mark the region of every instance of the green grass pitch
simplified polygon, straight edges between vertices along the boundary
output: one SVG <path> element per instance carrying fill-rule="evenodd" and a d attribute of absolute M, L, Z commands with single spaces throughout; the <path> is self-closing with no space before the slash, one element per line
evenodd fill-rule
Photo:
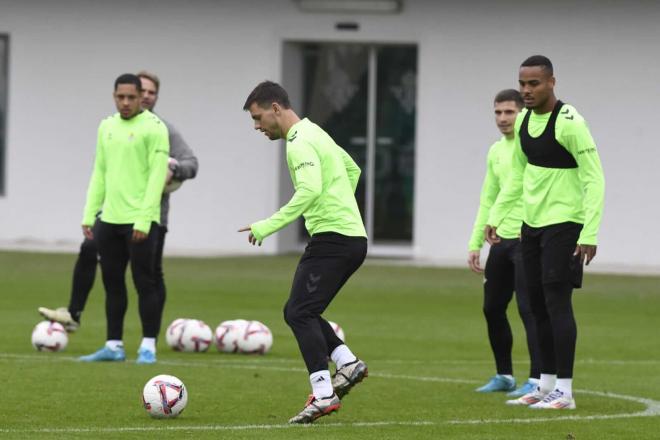
<path fill-rule="evenodd" d="M 578 344 L 574 386 L 577 411 L 538 411 L 504 405 L 504 394 L 481 395 L 472 391 L 494 373 L 481 306 L 481 279 L 466 270 L 391 266 L 371 260 L 356 273 L 324 315 L 343 326 L 351 349 L 368 363 L 371 375 L 344 398 L 342 410 L 310 427 L 287 426 L 285 422 L 301 408 L 309 391 L 308 378 L 294 339 L 281 316 L 297 261 L 296 257 L 212 258 L 166 258 L 165 265 L 168 294 L 164 325 L 179 317 L 201 318 L 213 328 L 223 320 L 240 318 L 260 320 L 268 325 L 274 333 L 274 349 L 265 356 L 226 355 L 212 347 L 207 353 L 175 353 L 160 340 L 157 365 L 134 364 L 140 336 L 135 293 L 131 286 L 124 338 L 128 359 L 122 364 L 80 364 L 74 358 L 98 349 L 105 339 L 104 299 L 99 274 L 79 331 L 71 336 L 63 353 L 37 353 L 30 344 L 30 331 L 39 320 L 37 306 L 56 307 L 66 305 L 75 255 L 0 252 L 0 377 L 3 381 L 0 411 L 0 438 L 242 438 L 295 439 L 658 439 L 660 433 L 660 277 L 630 277 L 587 274 L 584 289 L 575 292 L 574 303 L 578 324 Z M 149 378 L 160 373 L 177 375 L 189 390 L 189 405 L 178 419 L 151 420 L 141 406 L 141 389 Z M 518 380 L 525 380 L 528 368 L 520 320 L 512 304 L 509 313 L 514 332 L 514 371 Z"/>

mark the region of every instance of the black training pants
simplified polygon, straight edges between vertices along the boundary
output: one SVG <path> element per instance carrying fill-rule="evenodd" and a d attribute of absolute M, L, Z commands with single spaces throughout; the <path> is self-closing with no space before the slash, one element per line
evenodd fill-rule
<path fill-rule="evenodd" d="M 284 318 L 294 333 L 309 373 L 328 369 L 328 357 L 334 349 L 343 343 L 335 334 L 330 325 L 321 316 L 340 289 L 364 261 L 367 251 L 367 239 L 362 237 L 350 237 L 335 233 L 320 233 L 312 236 L 298 265 L 294 278 L 290 296 L 284 308 Z"/>
<path fill-rule="evenodd" d="M 160 302 L 158 320 L 157 329 L 157 333 L 160 333 L 162 323 L 162 319 L 166 297 L 166 288 L 164 280 L 164 274 L 162 265 L 163 261 L 163 253 L 165 241 L 165 237 L 167 232 L 167 227 L 158 225 L 157 230 L 158 242 L 156 247 L 155 266 L 156 285 L 158 290 L 158 295 Z"/>
<path fill-rule="evenodd" d="M 582 280 L 582 267 L 577 258 L 573 256 L 582 227 L 581 224 L 568 222 L 537 228 L 523 224 L 521 232 L 521 241 L 525 275 L 530 298 L 531 308 L 535 318 L 541 356 L 541 374 L 557 374 L 557 378 L 572 378 L 577 334 L 577 329 L 572 306 L 572 292 L 574 287 L 580 287 Z"/>
<path fill-rule="evenodd" d="M 80 321 L 80 316 L 85 307 L 90 292 L 93 286 L 95 280 L 97 264 L 99 260 L 99 256 L 98 247 L 95 240 L 90 240 L 85 238 L 81 246 L 74 268 L 71 294 L 68 309 L 72 316 L 78 321 Z M 158 230 L 158 242 L 156 250 L 155 269 L 156 283 L 159 290 L 159 297 L 161 301 L 158 324 L 158 333 L 160 333 L 161 323 L 166 297 L 166 287 L 164 281 L 164 275 L 162 266 L 163 252 L 167 227 L 161 226 L 157 226 Z M 97 220 L 93 229 L 96 238 L 98 228 L 99 220 Z"/>
<path fill-rule="evenodd" d="M 68 309 L 73 318 L 79 321 L 81 312 L 84 310 L 89 294 L 95 281 L 97 265 L 99 260 L 98 255 L 98 248 L 95 240 L 90 240 L 85 238 L 80 247 L 80 250 L 74 267 L 71 292 L 70 300 Z M 100 220 L 97 219 L 92 230 L 96 237 Z"/>
<path fill-rule="evenodd" d="M 520 243 L 520 239 L 502 239 L 500 243 L 491 246 L 485 268 L 484 297 L 483 312 L 487 322 L 489 341 L 495 358 L 497 374 L 513 374 L 512 359 L 511 354 L 513 343 L 513 338 L 506 311 L 515 290 L 518 310 L 525 329 L 530 362 L 530 368 L 529 377 L 540 378 L 540 362 L 536 327 L 531 308 L 523 270 L 523 266 Z"/>
<path fill-rule="evenodd" d="M 133 224 L 111 224 L 101 221 L 97 230 L 96 240 L 99 252 L 103 279 L 106 295 L 107 340 L 121 340 L 123 335 L 123 323 L 128 301 L 125 280 L 125 274 L 127 266 L 130 260 L 133 280 L 138 294 L 138 305 L 142 326 L 143 337 L 157 337 L 162 302 L 156 280 L 155 271 L 155 263 L 158 241 L 158 227 L 157 223 L 152 223 L 149 234 L 144 241 L 137 243 L 131 241 L 133 230 Z"/>

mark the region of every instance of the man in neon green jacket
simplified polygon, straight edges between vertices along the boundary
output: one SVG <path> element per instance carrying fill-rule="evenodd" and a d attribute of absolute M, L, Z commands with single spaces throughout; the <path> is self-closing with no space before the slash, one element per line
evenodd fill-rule
<path fill-rule="evenodd" d="M 511 165 L 515 142 L 514 127 L 516 118 L 524 104 L 520 94 L 517 90 L 509 89 L 498 93 L 494 100 L 494 110 L 496 123 L 503 136 L 491 146 L 488 153 L 486 174 L 483 182 L 479 208 L 472 235 L 469 242 L 468 265 L 476 273 L 484 273 L 484 293 L 483 310 L 487 325 L 489 341 L 495 359 L 496 373 L 487 383 L 475 390 L 479 392 L 509 391 L 508 396 L 520 397 L 534 390 L 538 385 L 540 375 L 539 354 L 535 323 L 529 302 L 529 298 L 524 277 L 521 250 L 519 237 L 522 223 L 522 201 L 519 201 L 506 217 L 498 229 L 498 233 L 502 240 L 490 248 L 484 271 L 480 265 L 480 251 L 484 242 L 484 230 L 491 208 L 511 171 Z M 513 373 L 512 353 L 513 337 L 506 311 L 515 290 L 519 313 L 525 329 L 530 363 L 529 379 L 519 388 L 515 389 L 516 383 Z"/>
<path fill-rule="evenodd" d="M 127 292 L 125 282 L 125 271 L 130 260 L 133 279 L 138 295 L 143 337 L 138 352 L 137 363 L 154 363 L 156 359 L 156 340 L 160 318 L 160 300 L 155 271 L 161 196 L 167 175 L 169 151 L 168 131 L 164 123 L 154 114 L 141 108 L 141 79 L 134 74 L 124 74 L 117 78 L 113 95 L 118 112 L 102 121 L 99 127 L 95 163 L 88 190 L 82 225 L 84 236 L 97 242 L 106 298 L 107 337 L 105 346 L 93 354 L 81 357 L 80 361 L 122 361 L 126 358 L 123 346 L 123 322 L 127 306 Z M 92 231 L 98 211 L 102 211 L 98 226 Z"/>
<path fill-rule="evenodd" d="M 519 85 L 527 110 L 520 113 L 516 121 L 516 143 L 511 175 L 491 210 L 485 231 L 489 244 L 500 242 L 497 232 L 503 220 L 519 199 L 523 199 L 523 223 L 521 234 L 523 261 L 532 309 L 536 320 L 541 356 L 541 375 L 539 387 L 533 392 L 507 403 L 514 405 L 526 405 L 539 409 L 572 409 L 576 407 L 572 392 L 572 383 L 577 329 L 572 308 L 572 290 L 582 284 L 582 264 L 589 264 L 596 254 L 598 229 L 601 221 L 604 199 L 604 177 L 596 146 L 585 121 L 575 108 L 560 101 L 554 95 L 555 78 L 551 61 L 546 56 L 536 55 L 524 60 L 519 71 Z"/>
<path fill-rule="evenodd" d="M 302 411 L 288 421 L 292 423 L 309 423 L 340 408 L 342 398 L 357 383 L 367 376 L 367 367 L 335 334 L 329 323 L 321 316 L 339 290 L 364 261 L 367 250 L 367 236 L 354 194 L 359 181 L 360 169 L 346 152 L 334 142 L 326 132 L 306 118 L 301 120 L 291 108 L 287 92 L 276 83 L 265 81 L 257 86 L 248 97 L 244 106 L 254 120 L 254 128 L 262 132 L 271 140 L 286 139 L 286 159 L 295 191 L 289 202 L 269 218 L 242 228 L 239 232 L 249 231 L 248 241 L 252 244 L 261 244 L 264 239 L 303 215 L 311 238 L 296 270 L 290 295 L 284 309 L 285 320 L 292 330 L 297 340 L 309 373 L 312 392 Z M 328 365 L 328 358 L 335 362 L 337 369 L 335 375 L 331 378 Z"/>

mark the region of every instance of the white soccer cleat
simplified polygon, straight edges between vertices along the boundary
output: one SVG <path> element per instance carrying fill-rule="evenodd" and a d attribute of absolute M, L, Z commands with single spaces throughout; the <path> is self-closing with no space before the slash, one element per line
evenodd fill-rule
<path fill-rule="evenodd" d="M 79 328 L 80 324 L 76 321 L 75 321 L 66 307 L 62 307 L 55 309 L 50 309 L 43 307 L 39 307 L 38 311 L 45 319 L 61 323 L 63 325 L 67 332 L 75 332 Z"/>
<path fill-rule="evenodd" d="M 289 420 L 289 424 L 310 424 L 320 417 L 325 416 L 337 411 L 341 408 L 341 403 L 336 394 L 326 398 L 318 399 L 312 394 L 309 397 L 302 411 L 298 414 Z"/>
<path fill-rule="evenodd" d="M 542 401 L 549 395 L 541 391 L 537 386 L 535 390 L 520 397 L 516 399 L 508 400 L 506 402 L 507 405 L 520 406 L 528 406 L 536 404 Z"/>
<path fill-rule="evenodd" d="M 345 365 L 338 369 L 332 378 L 332 385 L 335 392 L 339 399 L 343 398 L 355 385 L 361 382 L 364 378 L 368 376 L 368 369 L 366 364 L 362 360 L 356 359 L 356 360 Z"/>
<path fill-rule="evenodd" d="M 575 400 L 571 397 L 566 397 L 562 391 L 555 389 L 552 393 L 548 394 L 543 400 L 539 402 L 529 406 L 529 408 L 538 409 L 576 409 Z"/>

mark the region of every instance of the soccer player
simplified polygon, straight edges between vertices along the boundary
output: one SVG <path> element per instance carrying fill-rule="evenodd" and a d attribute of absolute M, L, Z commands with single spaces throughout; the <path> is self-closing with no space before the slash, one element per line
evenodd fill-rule
<path fill-rule="evenodd" d="M 75 331 L 80 326 L 81 316 L 94 283 L 98 258 L 98 250 L 95 240 L 84 238 L 74 269 L 72 287 L 70 297 L 69 306 L 52 309 L 40 307 L 38 312 L 48 319 L 62 323 L 69 332 Z M 170 149 L 170 161 L 167 175 L 166 184 L 174 180 L 181 182 L 195 177 L 198 170 L 198 161 L 192 150 L 185 141 L 179 131 L 167 121 L 161 118 L 168 130 Z M 162 265 L 163 250 L 168 223 L 169 203 L 170 194 L 164 191 L 161 201 L 161 215 L 158 230 L 158 243 L 156 255 L 156 273 L 161 302 L 161 319 L 166 295 Z M 142 88 L 141 107 L 152 112 L 158 100 L 160 81 L 156 74 L 141 70 L 137 75 L 140 79 Z M 93 227 L 93 233 L 98 225 L 98 218 Z"/>
<path fill-rule="evenodd" d="M 514 144 L 514 125 L 516 117 L 524 105 L 520 94 L 517 90 L 509 89 L 498 93 L 494 100 L 494 109 L 496 125 L 504 136 L 490 147 L 487 158 L 487 166 L 480 199 L 480 206 L 469 243 L 468 264 L 471 270 L 479 274 L 484 273 L 484 301 L 483 310 L 487 323 L 488 334 L 491 347 L 495 360 L 497 374 L 476 391 L 483 392 L 508 391 L 508 396 L 519 397 L 533 391 L 538 385 L 540 374 L 536 329 L 529 303 L 522 267 L 519 238 L 522 221 L 522 201 L 518 201 L 504 219 L 498 231 L 501 241 L 491 246 L 484 271 L 480 264 L 480 251 L 484 242 L 484 230 L 490 210 L 510 173 Z M 530 359 L 530 368 L 529 379 L 519 388 L 515 390 L 516 382 L 514 378 L 511 353 L 513 342 L 511 329 L 506 312 L 508 305 L 512 298 L 515 289 L 519 313 L 525 328 Z"/>
<path fill-rule="evenodd" d="M 309 374 L 312 391 L 302 411 L 291 419 L 288 423 L 305 424 L 339 409 L 341 405 L 340 399 L 368 374 L 367 368 L 335 334 L 330 325 L 321 315 L 340 289 L 364 261 L 367 251 L 366 233 L 354 195 L 361 171 L 348 154 L 321 128 L 306 118 L 301 120 L 291 108 L 287 92 L 278 84 L 266 81 L 259 84 L 249 95 L 243 108 L 249 112 L 254 122 L 254 128 L 262 132 L 271 140 L 286 139 L 286 158 L 295 191 L 289 202 L 269 218 L 240 229 L 239 233 L 249 231 L 248 241 L 253 245 L 261 244 L 264 239 L 303 215 L 311 238 L 298 264 L 289 298 L 284 308 L 284 317 L 296 338 Z M 336 374 L 331 378 L 328 366 L 328 356 L 337 365 Z"/>
<path fill-rule="evenodd" d="M 169 146 L 167 127 L 155 114 L 141 108 L 141 79 L 132 74 L 123 74 L 116 79 L 113 95 L 118 112 L 102 121 L 99 127 L 96 155 L 83 215 L 82 230 L 87 239 L 96 240 L 100 257 L 101 270 L 106 293 L 107 340 L 104 347 L 92 354 L 78 358 L 82 361 L 121 361 L 125 359 L 122 339 L 124 317 L 127 306 L 127 291 L 125 281 L 125 272 L 129 261 L 135 286 L 137 291 L 143 338 L 138 351 L 137 363 L 154 363 L 156 359 L 156 343 L 162 303 L 155 273 L 155 265 L 159 236 L 160 204 L 164 183 L 167 178 Z M 101 214 L 96 229 L 91 231 L 99 210 Z"/>
<path fill-rule="evenodd" d="M 516 136 L 511 175 L 491 210 L 485 231 L 487 241 L 492 245 L 501 241 L 497 234 L 504 220 L 519 198 L 523 199 L 523 225 L 521 231 L 521 243 L 525 274 L 532 310 L 535 318 L 540 349 L 541 373 L 539 387 L 534 391 L 507 403 L 545 409 L 574 409 L 576 405 L 572 392 L 572 383 L 577 329 L 572 307 L 572 290 L 581 287 L 583 263 L 589 264 L 596 254 L 598 229 L 601 221 L 604 199 L 604 177 L 596 146 L 585 121 L 575 108 L 558 100 L 554 93 L 555 78 L 551 61 L 546 56 L 534 55 L 525 60 L 519 68 L 519 86 L 527 110 L 517 117 L 515 128 Z"/>

